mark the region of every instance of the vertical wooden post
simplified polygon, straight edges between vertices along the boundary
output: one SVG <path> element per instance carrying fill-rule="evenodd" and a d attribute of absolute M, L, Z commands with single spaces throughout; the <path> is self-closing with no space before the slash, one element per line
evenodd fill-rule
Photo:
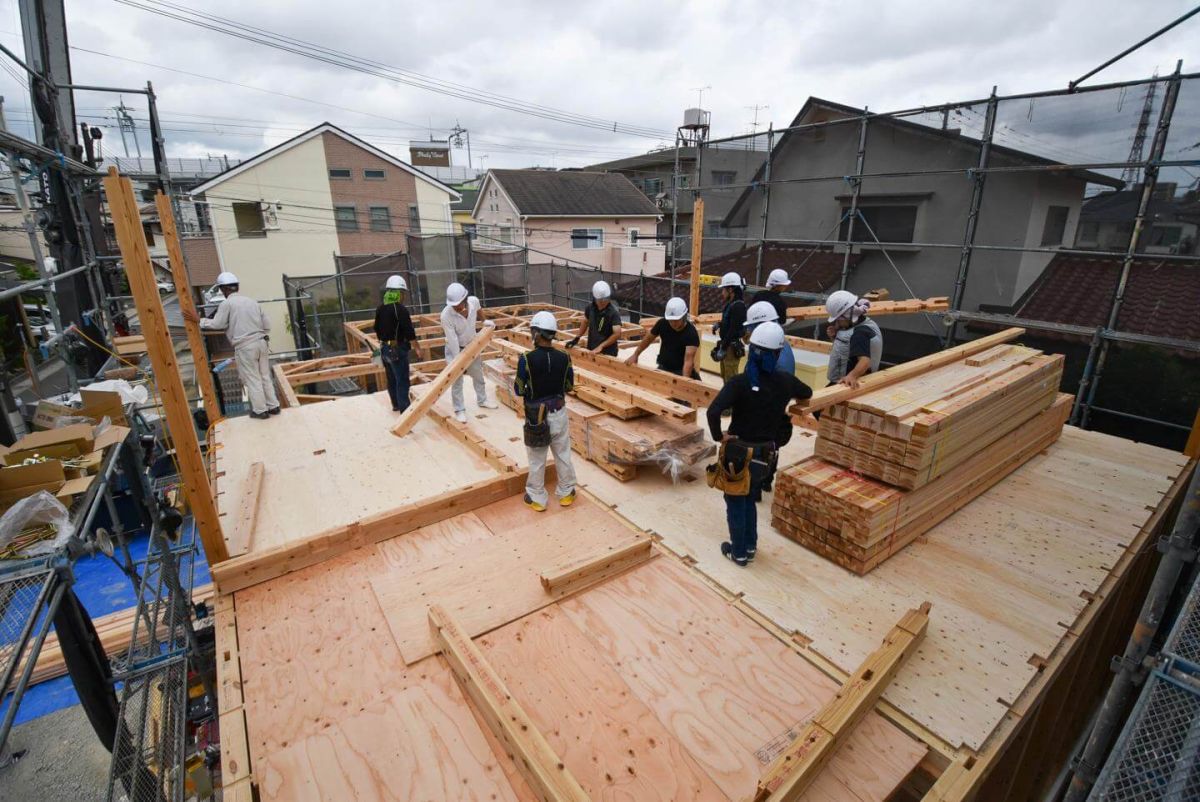
<path fill-rule="evenodd" d="M 131 182 L 112 167 L 103 182 L 110 213 L 157 385 L 165 409 L 167 425 L 174 445 L 181 472 L 181 479 L 209 564 L 215 564 L 228 559 L 228 552 L 200 450 L 199 443 L 176 360 L 154 274 Z"/>
<path fill-rule="evenodd" d="M 1194 459 L 1200 457 L 1200 408 L 1198 408 L 1193 425 L 1184 449 L 1184 454 L 1190 458 Z"/>
<path fill-rule="evenodd" d="M 180 308 L 185 313 L 184 324 L 193 360 L 197 386 L 200 390 L 210 422 L 217 422 L 222 416 L 207 355 L 204 337 L 198 324 L 187 320 L 186 315 L 197 311 L 191 291 L 191 287 L 170 199 L 160 191 L 156 194 L 156 204 L 168 252 L 171 270 Z"/>
<path fill-rule="evenodd" d="M 702 258 L 702 248 L 704 228 L 704 202 L 702 198 L 695 198 L 693 212 L 693 221 L 689 305 L 688 311 L 693 316 L 700 314 L 699 303 L 699 296 L 700 288 L 699 283 L 700 269 Z"/>

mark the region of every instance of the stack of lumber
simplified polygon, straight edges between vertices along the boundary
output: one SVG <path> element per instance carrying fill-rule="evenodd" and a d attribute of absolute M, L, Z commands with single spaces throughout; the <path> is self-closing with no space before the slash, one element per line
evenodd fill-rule
<path fill-rule="evenodd" d="M 628 481 L 636 477 L 638 465 L 657 465 L 668 468 L 694 464 L 706 458 L 713 451 L 702 429 L 664 416 L 652 415 L 630 419 L 623 419 L 576 397 L 567 396 L 567 409 L 573 450 L 622 481 Z M 506 360 L 495 359 L 484 362 L 485 374 L 495 383 L 497 400 L 515 410 L 519 401 L 513 393 L 515 370 Z"/>
<path fill-rule="evenodd" d="M 815 456 L 778 475 L 772 512 L 774 526 L 782 533 L 828 559 L 860 575 L 869 572 L 902 548 L 999 481 L 1058 438 L 1071 409 L 1071 396 L 1062 394 L 1047 408 L 1007 435 L 979 450 L 937 478 L 913 490 L 905 490 L 847 470 Z"/>
<path fill-rule="evenodd" d="M 951 365 L 830 407 L 821 417 L 815 455 L 850 470 L 904 489 L 918 489 L 959 465 L 976 452 L 1007 435 L 1049 407 L 1055 399 L 1064 367 L 1062 355 L 1045 355 L 1035 349 L 1006 343 Z"/>

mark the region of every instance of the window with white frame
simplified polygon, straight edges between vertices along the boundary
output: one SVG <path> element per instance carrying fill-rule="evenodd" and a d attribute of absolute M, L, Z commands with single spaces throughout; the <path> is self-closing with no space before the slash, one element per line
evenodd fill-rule
<path fill-rule="evenodd" d="M 573 249 L 599 249 L 603 247 L 603 237 L 604 233 L 603 229 L 597 228 L 576 228 L 571 230 L 571 240 Z"/>
<path fill-rule="evenodd" d="M 628 238 L 628 245 L 636 247 L 639 243 L 640 230 L 637 228 L 630 228 L 627 230 Z"/>

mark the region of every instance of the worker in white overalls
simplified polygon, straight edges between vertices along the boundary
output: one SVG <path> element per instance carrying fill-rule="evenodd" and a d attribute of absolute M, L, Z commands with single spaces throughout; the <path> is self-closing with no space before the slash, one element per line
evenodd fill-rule
<path fill-rule="evenodd" d="M 269 359 L 269 345 L 270 323 L 259 303 L 248 296 L 240 294 L 238 278 L 232 272 L 221 272 L 216 282 L 224 298 L 211 318 L 202 318 L 190 310 L 182 312 L 185 318 L 198 324 L 203 330 L 223 330 L 233 346 L 238 375 L 247 392 L 251 408 L 250 418 L 263 419 L 280 413 L 280 405 L 275 391 Z"/>
<path fill-rule="evenodd" d="M 574 377 L 571 359 L 565 351 L 552 347 L 558 328 L 556 318 L 546 310 L 535 314 L 529 323 L 535 348 L 519 356 L 513 392 L 524 401 L 517 409 L 525 417 L 524 437 L 529 459 L 529 467 L 524 503 L 536 512 L 544 512 L 549 499 L 545 486 L 544 476 L 548 450 L 554 455 L 557 478 L 557 495 L 561 506 L 570 506 L 576 498 L 575 484 L 576 480 L 572 462 L 568 414 L 566 410 L 566 394 L 572 390 Z"/>
<path fill-rule="evenodd" d="M 856 389 L 862 376 L 879 369 L 883 346 L 882 334 L 877 324 L 866 315 L 870 305 L 870 301 L 845 290 L 839 290 L 829 295 L 826 303 L 829 325 L 826 332 L 832 341 L 827 377 L 830 384 L 840 383 Z"/>
<path fill-rule="evenodd" d="M 475 338 L 477 315 L 481 307 L 478 297 L 469 295 L 465 285 L 455 282 L 447 286 L 445 307 L 441 314 L 440 319 L 445 339 L 444 356 L 448 364 Z M 498 409 L 496 402 L 488 400 L 481 358 L 477 357 L 464 372 L 472 378 L 478 405 L 482 409 Z M 462 375 L 452 385 L 451 394 L 455 417 L 461 423 L 467 422 Z M 485 325 L 493 325 L 489 321 Z"/>

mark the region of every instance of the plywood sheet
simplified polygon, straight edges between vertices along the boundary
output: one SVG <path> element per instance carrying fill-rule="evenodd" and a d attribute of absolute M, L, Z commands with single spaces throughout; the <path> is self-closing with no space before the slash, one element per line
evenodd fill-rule
<path fill-rule="evenodd" d="M 395 438 L 387 432 L 396 419 L 383 393 L 288 409 L 264 421 L 243 417 L 224 419 L 214 426 L 216 491 L 223 521 L 236 516 L 238 495 L 251 464 L 259 460 L 266 466 L 251 553 L 290 543 L 314 534 L 495 476 L 495 470 L 458 442 L 444 436 L 435 420 L 422 420 L 408 438 Z"/>

